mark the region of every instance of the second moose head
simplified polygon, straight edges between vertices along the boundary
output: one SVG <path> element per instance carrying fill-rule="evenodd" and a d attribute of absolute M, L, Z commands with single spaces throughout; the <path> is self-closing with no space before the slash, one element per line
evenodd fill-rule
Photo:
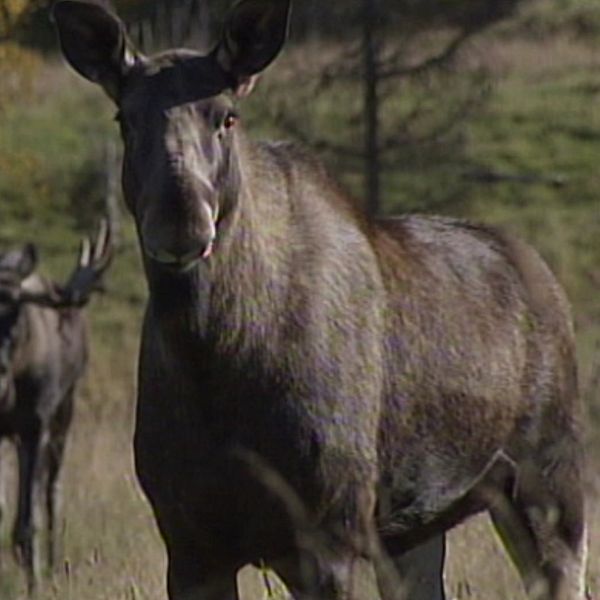
<path fill-rule="evenodd" d="M 277 56 L 286 38 L 290 9 L 290 1 L 241 0 L 236 6 L 227 23 L 221 40 L 208 55 L 186 50 L 169 51 L 149 58 L 132 49 L 126 37 L 124 25 L 118 18 L 100 7 L 82 2 L 64 1 L 57 3 L 54 13 L 64 54 L 75 69 L 86 78 L 101 85 L 118 107 L 117 116 L 125 146 L 123 180 L 126 201 L 135 218 L 145 258 L 164 266 L 183 271 L 211 255 L 220 223 L 226 220 L 240 187 L 240 171 L 236 161 L 236 145 L 241 143 L 234 130 L 238 119 L 233 99 L 250 94 L 257 77 Z"/>

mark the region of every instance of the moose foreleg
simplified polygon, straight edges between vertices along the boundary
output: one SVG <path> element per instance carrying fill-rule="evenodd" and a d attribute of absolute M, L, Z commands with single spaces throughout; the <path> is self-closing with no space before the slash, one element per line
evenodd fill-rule
<path fill-rule="evenodd" d="M 0 438 L 0 531 L 2 527 L 6 511 L 7 498 L 6 494 L 5 477 L 5 472 L 3 468 L 4 458 L 2 455 L 2 441 Z"/>
<path fill-rule="evenodd" d="M 283 580 L 295 600 L 379 600 L 379 595 L 373 565 L 369 560 L 350 554 L 335 557 L 328 551 L 326 557 L 320 557 L 312 553 L 292 558 L 278 560 L 271 565 Z"/>
<path fill-rule="evenodd" d="M 399 597 L 402 598 L 402 593 L 412 600 L 445 600 L 444 583 L 445 536 L 442 534 L 405 553 L 397 555 L 385 555 L 381 558 L 386 564 L 380 566 L 378 570 L 378 576 L 381 593 L 383 600 L 395 600 Z M 386 573 L 382 572 L 381 567 L 386 567 Z M 390 581 L 390 569 L 396 572 L 391 573 L 392 578 Z"/>
<path fill-rule="evenodd" d="M 197 554 L 184 544 L 180 549 L 173 544 L 168 544 L 168 554 L 169 558 L 167 576 L 168 600 L 238 600 L 236 575 L 238 569 L 232 568 L 225 569 L 216 565 L 208 565 L 197 558 Z"/>
<path fill-rule="evenodd" d="M 584 517 L 583 494 L 578 465 L 561 465 L 543 474 L 545 479 L 536 472 L 534 462 L 526 467 L 522 466 L 518 484 L 511 495 L 499 493 L 489 497 L 489 509 L 494 525 L 521 574 L 529 598 L 533 600 L 585 600 L 585 574 L 587 547 L 586 527 Z"/>
<path fill-rule="evenodd" d="M 26 434 L 21 436 L 18 446 L 19 480 L 18 508 L 13 537 L 13 547 L 17 560 L 24 566 L 26 573 L 28 590 L 31 594 L 35 589 L 40 578 L 41 572 L 39 544 L 39 526 L 47 476 L 46 435 L 44 435 L 40 426 L 36 425 L 28 430 Z"/>

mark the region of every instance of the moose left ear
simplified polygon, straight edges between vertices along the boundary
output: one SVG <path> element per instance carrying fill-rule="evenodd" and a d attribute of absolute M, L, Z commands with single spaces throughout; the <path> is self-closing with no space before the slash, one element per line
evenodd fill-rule
<path fill-rule="evenodd" d="M 246 96 L 251 92 L 257 77 L 279 54 L 287 38 L 291 9 L 291 0 L 240 0 L 233 9 L 225 27 L 223 36 L 216 50 L 216 57 L 219 64 L 234 80 L 234 92 L 239 96 Z"/>

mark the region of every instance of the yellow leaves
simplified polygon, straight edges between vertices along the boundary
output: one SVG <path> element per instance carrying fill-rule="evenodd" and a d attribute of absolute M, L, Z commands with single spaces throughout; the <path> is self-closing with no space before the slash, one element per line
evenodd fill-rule
<path fill-rule="evenodd" d="M 0 172 L 13 174 L 14 173 L 22 172 L 26 176 L 31 174 L 37 168 L 39 168 L 39 159 L 30 153 L 20 152 L 11 152 L 10 154 L 0 152 Z"/>
<path fill-rule="evenodd" d="M 0 44 L 0 80 L 3 84 L 0 88 L 0 111 L 9 103 L 21 101 L 31 93 L 34 79 L 38 73 L 41 62 L 40 58 L 36 53 L 12 43 Z"/>
<path fill-rule="evenodd" d="M 40 61 L 36 54 L 13 43 L 11 39 L 19 25 L 36 9 L 43 4 L 44 0 L 0 0 L 0 80 L 2 84 L 0 88 L 0 111 L 4 108 L 8 102 L 21 100 L 25 94 L 31 91 L 31 86 Z"/>
<path fill-rule="evenodd" d="M 3 5 L 5 10 L 14 15 L 18 15 L 24 12 L 31 3 L 27 0 L 3 0 L 0 5 Z"/>
<path fill-rule="evenodd" d="M 42 0 L 0 0 L 0 38 L 9 36 L 12 32 L 16 25 L 29 15 L 32 11 L 40 6 Z"/>

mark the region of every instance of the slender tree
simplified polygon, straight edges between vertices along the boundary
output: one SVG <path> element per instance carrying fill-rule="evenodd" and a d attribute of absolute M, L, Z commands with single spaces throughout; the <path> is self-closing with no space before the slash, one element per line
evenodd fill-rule
<path fill-rule="evenodd" d="M 372 214 L 380 213 L 380 175 L 381 171 L 380 158 L 380 142 L 379 129 L 380 123 L 379 86 L 378 43 L 376 30 L 378 19 L 378 0 L 363 0 L 364 21 L 363 34 L 364 93 L 365 133 L 365 174 L 367 201 L 367 209 Z"/>
<path fill-rule="evenodd" d="M 438 165 L 444 154 L 448 160 L 456 161 L 461 152 L 463 125 L 482 101 L 489 87 L 485 70 L 479 66 L 459 69 L 461 50 L 476 36 L 498 21 L 511 15 L 518 6 L 527 0 L 429 0 L 418 2 L 414 0 L 361 0 L 345 6 L 345 14 L 333 3 L 321 4 L 320 11 L 330 11 L 326 22 L 311 20 L 308 3 L 303 5 L 303 25 L 321 33 L 309 61 L 303 52 L 298 59 L 290 61 L 290 85 L 283 89 L 293 89 L 293 95 L 284 91 L 272 109 L 275 122 L 298 138 L 327 152 L 337 168 L 350 172 L 362 171 L 365 206 L 370 213 L 376 214 L 382 211 L 382 196 L 385 190 L 382 178 L 392 167 L 396 171 L 418 160 Z M 268 90 L 270 99 L 277 94 L 277 87 Z"/>

